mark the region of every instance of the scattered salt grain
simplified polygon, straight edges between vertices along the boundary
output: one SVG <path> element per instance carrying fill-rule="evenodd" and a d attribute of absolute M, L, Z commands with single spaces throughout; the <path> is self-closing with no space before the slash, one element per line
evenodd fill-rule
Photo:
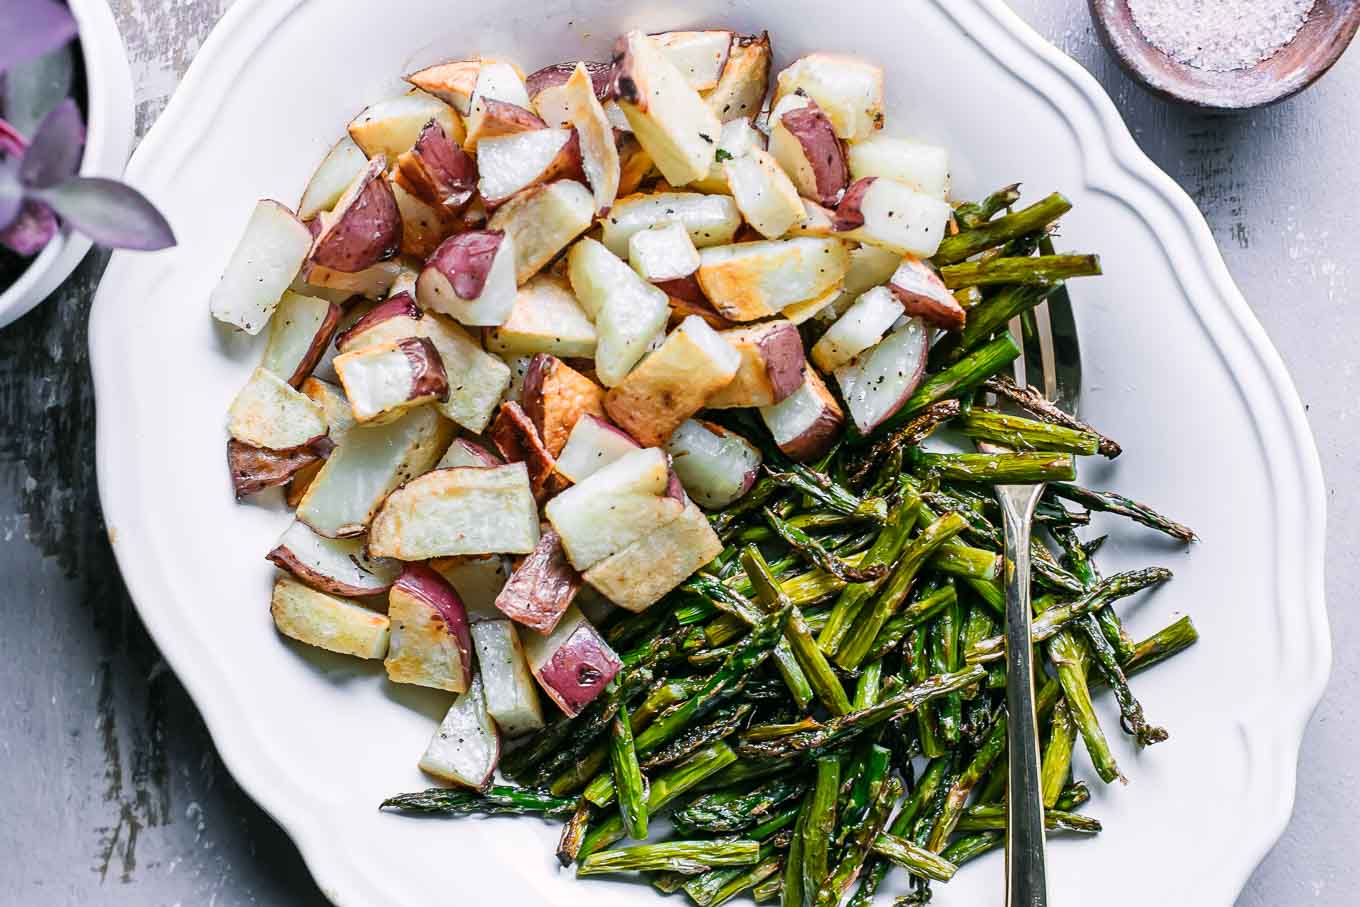
<path fill-rule="evenodd" d="M 1128 0 L 1134 22 L 1150 43 L 1177 61 L 1198 68 L 1213 71 L 1226 71 L 1248 68 L 1270 57 L 1291 41 L 1305 23 L 1316 0 Z"/>

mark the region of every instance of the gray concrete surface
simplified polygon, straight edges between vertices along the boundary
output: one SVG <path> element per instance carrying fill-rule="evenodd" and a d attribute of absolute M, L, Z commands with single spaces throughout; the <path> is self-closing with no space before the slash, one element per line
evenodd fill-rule
<path fill-rule="evenodd" d="M 93 407 L 85 349 L 85 315 L 105 259 L 95 254 L 51 302 L 0 335 L 0 765 L 0 904 L 31 905 L 322 905 L 292 845 L 224 772 L 195 709 L 156 651 L 127 599 L 103 533 L 93 475 Z M 1351 705 L 1360 695 L 1360 618 L 1350 602 L 1360 581 L 1360 563 L 1353 540 L 1360 536 L 1360 426 L 1357 422 L 1355 344 L 1360 338 L 1360 314 L 1350 296 L 1360 282 L 1360 247 L 1354 234 L 1360 189 L 1360 51 L 1353 51 L 1322 83 L 1287 104 L 1239 118 L 1191 112 L 1156 101 L 1128 82 L 1100 48 L 1080 0 L 1015 0 L 1014 7 L 1044 35 L 1094 72 L 1113 97 L 1145 150 L 1189 192 L 1208 218 L 1230 268 L 1291 369 L 1308 409 L 1327 473 L 1330 517 L 1327 577 L 1337 657 L 1331 686 L 1302 747 L 1296 813 L 1284 837 L 1250 881 L 1237 907 L 1355 904 L 1360 875 L 1353 843 L 1360 838 L 1360 795 L 1355 766 L 1360 740 Z M 142 132 L 154 121 L 204 37 L 230 0 L 112 0 L 133 62 Z M 1209 820 L 1206 834 L 1232 834 Z"/>

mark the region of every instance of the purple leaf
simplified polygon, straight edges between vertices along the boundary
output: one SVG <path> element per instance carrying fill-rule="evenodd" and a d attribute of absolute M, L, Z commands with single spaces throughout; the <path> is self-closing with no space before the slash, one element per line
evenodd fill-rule
<path fill-rule="evenodd" d="M 27 148 L 27 143 L 22 134 L 1 116 L 0 119 L 0 153 L 13 157 L 21 157 Z"/>
<path fill-rule="evenodd" d="M 62 183 L 28 192 L 29 196 L 48 204 L 68 224 L 101 246 L 152 251 L 174 246 L 175 239 L 169 223 L 139 191 L 111 179 L 92 177 L 76 177 Z"/>
<path fill-rule="evenodd" d="M 19 255 L 26 257 L 35 255 L 47 245 L 56 233 L 58 228 L 57 220 L 50 208 L 38 202 L 29 201 L 25 203 L 19 215 L 11 224 L 0 231 L 0 245 L 6 246 Z"/>
<path fill-rule="evenodd" d="M 0 73 L 17 64 L 32 59 L 66 43 L 77 34 L 76 22 L 67 7 L 52 0 L 4 0 L 0 5 L 0 35 L 6 36 L 0 43 Z"/>
<path fill-rule="evenodd" d="M 12 67 L 4 73 L 0 108 L 17 131 L 25 135 L 32 135 L 43 118 L 71 93 L 75 67 L 73 45 L 67 44 L 30 61 Z"/>
<path fill-rule="evenodd" d="M 42 188 L 54 185 L 71 177 L 79 167 L 85 132 L 80 113 L 73 100 L 67 98 L 43 119 L 32 139 L 20 166 L 20 178 L 28 187 Z"/>

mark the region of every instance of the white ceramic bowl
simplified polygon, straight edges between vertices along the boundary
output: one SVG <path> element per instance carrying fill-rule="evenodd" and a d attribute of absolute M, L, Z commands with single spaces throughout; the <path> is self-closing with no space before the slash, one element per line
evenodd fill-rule
<path fill-rule="evenodd" d="M 80 50 L 84 63 L 87 86 L 87 137 L 80 172 L 88 176 L 120 177 L 131 150 L 134 130 L 134 98 L 132 78 L 121 37 L 107 0 L 69 0 L 69 6 L 78 23 Z M 91 242 L 83 236 L 63 228 L 34 259 L 14 284 L 0 293 L 0 329 L 19 318 L 45 299 L 75 268 L 91 248 Z"/>
<path fill-rule="evenodd" d="M 1022 178 L 1029 198 L 1061 189 L 1076 205 L 1062 225 L 1063 248 L 1100 252 L 1106 275 L 1073 287 L 1085 362 L 1084 414 L 1125 444 L 1119 461 L 1083 464 L 1083 481 L 1145 499 L 1198 529 L 1204 541 L 1187 550 L 1136 526 L 1098 518 L 1095 530 L 1112 533 L 1101 562 L 1110 571 L 1161 562 L 1176 571 L 1172 583 L 1121 607 L 1136 637 L 1146 636 L 1188 611 L 1203 635 L 1194 649 L 1136 679 L 1149 718 L 1170 728 L 1171 740 L 1140 753 L 1124 738 L 1108 696 L 1098 704 L 1129 785 L 1096 786 L 1090 811 L 1106 823 L 1097 839 L 1053 838 L 1050 865 L 1054 905 L 1143 906 L 1151 895 L 1169 904 L 1228 907 L 1291 811 L 1298 742 L 1327 676 L 1330 654 L 1323 595 L 1324 501 L 1320 469 L 1301 405 L 1278 357 L 1228 275 L 1206 225 L 1188 197 L 1141 153 L 1096 81 L 1022 24 L 999 0 L 827 3 L 822 0 L 548 0 L 527 4 L 432 0 L 320 0 L 237 0 L 196 58 L 181 87 L 129 167 L 129 178 L 165 210 L 182 244 L 159 254 L 115 254 L 93 308 L 90 337 L 98 404 L 98 479 L 110 539 L 142 618 L 199 706 L 227 767 L 293 837 L 326 896 L 344 905 L 544 904 L 601 907 L 662 903 L 650 887 L 618 881 L 578 883 L 551 858 L 558 829 L 533 819 L 419 821 L 378 812 L 382 797 L 430 785 L 415 765 L 450 697 L 385 682 L 381 668 L 282 641 L 268 616 L 271 567 L 262 559 L 290 519 L 278 505 L 234 503 L 223 458 L 225 409 L 258 361 L 264 339 L 235 336 L 210 321 L 206 301 L 258 197 L 295 201 L 316 163 L 363 105 L 403 89 L 399 74 L 439 58 L 485 53 L 535 67 L 562 60 L 602 58 L 619 31 L 715 26 L 771 31 L 779 66 L 815 49 L 861 53 L 887 67 L 889 128 L 950 147 L 957 194 L 969 198 Z M 1000 905 L 1001 858 L 993 853 L 936 890 L 937 905 Z M 1083 752 L 1075 771 L 1092 777 Z"/>

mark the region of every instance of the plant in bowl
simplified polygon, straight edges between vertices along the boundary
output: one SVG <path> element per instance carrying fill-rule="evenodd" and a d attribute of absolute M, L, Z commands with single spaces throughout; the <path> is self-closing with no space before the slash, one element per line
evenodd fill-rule
<path fill-rule="evenodd" d="M 10 0 L 0 7 L 0 32 L 6 36 L 0 47 L 0 209 L 0 295 L 16 285 L 61 235 L 64 227 L 103 247 L 156 251 L 176 242 L 168 222 L 140 192 L 114 179 L 79 174 L 86 142 L 86 115 L 77 99 L 83 70 L 72 42 L 80 26 L 70 7 L 55 0 Z"/>

